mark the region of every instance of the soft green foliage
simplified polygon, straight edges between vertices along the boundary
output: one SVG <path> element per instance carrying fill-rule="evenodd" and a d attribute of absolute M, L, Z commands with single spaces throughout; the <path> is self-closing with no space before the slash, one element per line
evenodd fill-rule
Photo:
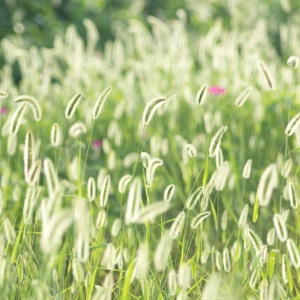
<path fill-rule="evenodd" d="M 0 98 L 0 105 L 9 111 L 0 115 L 1 132 L 0 141 L 0 204 L 2 208 L 0 227 L 0 283 L 1 299 L 174 299 L 281 299 L 293 299 L 300 296 L 299 276 L 300 255 L 298 246 L 300 230 L 298 202 L 300 150 L 300 125 L 289 135 L 285 134 L 288 123 L 299 111 L 299 71 L 283 63 L 269 39 L 265 19 L 246 31 L 238 26 L 238 20 L 243 17 L 242 6 L 227 7 L 232 14 L 232 30 L 227 30 L 220 19 L 213 23 L 214 7 L 208 3 L 202 5 L 206 10 L 207 24 L 213 24 L 205 34 L 194 37 L 186 27 L 187 14 L 181 9 L 176 20 L 166 23 L 154 17 L 147 18 L 149 28 L 136 20 L 128 20 L 128 25 L 116 24 L 117 35 L 115 41 L 107 43 L 103 54 L 96 51 L 95 32 L 90 33 L 86 44 L 72 24 L 64 34 L 55 36 L 53 48 L 31 48 L 27 50 L 16 45 L 14 39 L 6 38 L 1 42 L 5 63 L 0 72 L 0 89 L 7 97 Z M 281 23 L 281 53 L 297 55 L 300 45 L 297 25 Z M 36 122 L 31 110 L 27 109 L 11 130 L 18 105 L 13 101 L 21 95 L 31 95 L 39 104 L 43 113 L 40 121 Z M 257 65 L 260 60 L 265 62 L 276 85 L 275 92 L 266 88 Z M 151 116 L 151 122 L 144 122 L 143 115 L 151 100 L 162 96 L 166 99 Z M 34 137 L 34 154 L 24 168 L 25 136 L 29 131 Z M 93 109 L 100 93 L 112 87 L 99 118 L 93 118 Z M 252 87 L 245 103 L 239 108 L 234 102 L 247 87 Z M 207 85 L 207 96 L 201 107 L 197 102 L 197 94 L 202 85 Z M 16 86 L 12 72 L 15 63 L 20 66 L 21 82 Z M 189 1 L 194 20 L 199 18 L 197 2 Z M 68 107 L 69 100 L 80 92 L 83 98 L 74 106 Z M 60 142 L 56 141 L 53 123 L 60 131 Z M 12 151 L 11 131 L 15 134 L 16 150 Z M 243 172 L 245 164 L 251 158 L 251 171 Z M 255 8 L 246 2 L 245 7 L 254 14 Z M 215 137 L 221 127 L 223 136 Z"/>

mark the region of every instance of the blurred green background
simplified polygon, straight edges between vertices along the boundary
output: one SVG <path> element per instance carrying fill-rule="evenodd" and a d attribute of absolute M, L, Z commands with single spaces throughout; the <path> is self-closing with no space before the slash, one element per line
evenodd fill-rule
<path fill-rule="evenodd" d="M 51 47 L 55 36 L 60 33 L 64 33 L 68 25 L 73 23 L 83 38 L 85 37 L 85 31 L 82 20 L 86 18 L 91 19 L 96 25 L 100 33 L 101 37 L 98 47 L 102 48 L 106 41 L 114 38 L 114 25 L 118 22 L 125 22 L 129 19 L 135 18 L 147 24 L 146 18 L 149 14 L 158 17 L 164 21 L 175 19 L 179 8 L 186 10 L 187 14 L 187 28 L 196 34 L 205 33 L 217 19 L 223 19 L 222 25 L 230 28 L 233 24 L 232 6 L 238 7 L 238 11 L 244 13 L 240 26 L 246 30 L 253 27 L 261 19 L 268 19 L 268 34 L 280 55 L 280 24 L 292 22 L 300 23 L 300 1 L 274 0 L 255 1 L 233 0 L 198 0 L 190 1 L 175 0 L 169 1 L 163 0 L 43 0 L 0 0 L 0 39 L 8 35 L 20 35 L 24 38 L 25 46 L 35 45 L 41 47 Z M 255 6 L 256 14 L 248 13 L 250 4 Z M 213 8 L 207 15 L 205 8 L 208 4 Z M 195 17 L 195 13 L 202 14 L 201 18 Z M 199 12 L 195 12 L 195 7 L 199 7 Z"/>

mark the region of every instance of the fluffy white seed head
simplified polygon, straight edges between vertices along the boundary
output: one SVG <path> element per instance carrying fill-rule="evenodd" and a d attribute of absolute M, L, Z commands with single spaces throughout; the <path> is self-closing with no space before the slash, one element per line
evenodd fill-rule
<path fill-rule="evenodd" d="M 223 265 L 224 271 L 228 273 L 229 272 L 231 271 L 231 261 L 229 249 L 226 247 L 225 249 L 224 247 L 223 254 Z"/>
<path fill-rule="evenodd" d="M 14 113 L 12 117 L 10 129 L 10 133 L 14 135 L 16 135 L 18 131 L 24 116 L 26 110 L 27 102 L 23 102 L 25 103 L 20 104 Z"/>
<path fill-rule="evenodd" d="M 209 151 L 209 156 L 213 158 L 216 154 L 221 144 L 221 140 L 228 127 L 226 126 L 224 126 L 220 128 L 214 136 L 210 144 Z"/>
<path fill-rule="evenodd" d="M 187 152 L 190 157 L 195 157 L 197 155 L 197 151 L 194 145 L 190 144 L 186 144 L 185 147 L 186 152 Z"/>
<path fill-rule="evenodd" d="M 153 203 L 147 205 L 140 209 L 133 220 L 134 223 L 142 224 L 148 221 L 153 222 L 156 217 L 166 212 L 170 207 L 170 203 L 165 201 L 161 201 Z"/>
<path fill-rule="evenodd" d="M 298 67 L 299 63 L 299 58 L 295 56 L 290 56 L 287 61 L 287 65 L 290 67 L 294 68 L 295 69 Z"/>
<path fill-rule="evenodd" d="M 295 132 L 298 127 L 300 123 L 300 113 L 299 113 L 295 115 L 289 122 L 285 130 L 285 134 L 288 136 L 290 136 Z"/>
<path fill-rule="evenodd" d="M 207 94 L 207 85 L 203 85 L 199 90 L 196 97 L 196 103 L 200 105 L 203 105 L 205 102 Z"/>
<path fill-rule="evenodd" d="M 184 223 L 185 217 L 185 212 L 183 211 L 179 213 L 173 222 L 171 227 L 170 230 L 170 235 L 172 239 L 176 239 L 179 235 Z"/>
<path fill-rule="evenodd" d="M 168 289 L 171 296 L 175 296 L 176 294 L 176 292 L 178 287 L 176 271 L 173 269 L 172 268 L 169 272 L 168 277 Z"/>
<path fill-rule="evenodd" d="M 130 183 L 132 178 L 131 175 L 124 175 L 120 180 L 118 186 L 118 191 L 123 194 L 124 192 L 125 194 L 126 189 L 129 185 Z"/>
<path fill-rule="evenodd" d="M 286 244 L 288 252 L 290 259 L 291 262 L 293 266 L 297 269 L 300 267 L 300 256 L 299 251 L 295 242 L 291 239 L 287 239 Z"/>
<path fill-rule="evenodd" d="M 100 114 L 103 109 L 104 104 L 106 100 L 112 89 L 112 87 L 110 86 L 104 90 L 97 100 L 94 106 L 93 111 L 93 120 L 98 119 L 98 118 Z"/>
<path fill-rule="evenodd" d="M 245 103 L 249 96 L 252 90 L 252 87 L 250 87 L 246 89 L 242 92 L 240 94 L 237 99 L 236 98 L 235 105 L 238 107 L 240 107 Z"/>
<path fill-rule="evenodd" d="M 156 98 L 147 103 L 143 113 L 142 118 L 144 125 L 149 125 L 149 124 L 153 117 L 156 111 L 159 107 L 165 103 L 166 99 L 167 98 L 161 97 L 157 98 Z"/>
<path fill-rule="evenodd" d="M 13 101 L 16 103 L 21 103 L 25 102 L 29 104 L 29 106 L 32 110 L 34 115 L 34 119 L 37 121 L 40 121 L 42 117 L 42 112 L 40 103 L 33 97 L 31 96 L 26 95 L 22 95 L 18 97 Z"/>
<path fill-rule="evenodd" d="M 200 213 L 193 218 L 191 222 L 191 227 L 194 229 L 198 228 L 201 223 L 207 218 L 209 217 L 211 213 L 209 212 L 202 212 Z"/>
<path fill-rule="evenodd" d="M 154 265 L 156 270 L 159 271 L 163 270 L 167 265 L 169 256 L 171 249 L 173 241 L 173 240 L 170 236 L 169 231 L 166 231 L 160 239 L 155 251 L 154 258 Z"/>
<path fill-rule="evenodd" d="M 100 205 L 101 207 L 105 207 L 107 203 L 110 190 L 110 175 L 107 175 L 104 180 L 102 186 L 100 193 L 100 198 L 99 196 L 100 201 Z"/>
<path fill-rule="evenodd" d="M 243 209 L 242 211 L 239 219 L 239 223 L 238 223 L 240 228 L 244 228 L 247 222 L 249 208 L 248 204 L 246 204 Z"/>
<path fill-rule="evenodd" d="M 164 192 L 164 201 L 170 202 L 173 197 L 173 196 L 175 192 L 175 185 L 173 184 L 171 184 L 167 186 Z"/>
<path fill-rule="evenodd" d="M 96 182 L 94 178 L 92 177 L 91 176 L 88 180 L 87 187 L 87 194 L 89 201 L 93 201 L 95 199 L 96 195 Z"/>
<path fill-rule="evenodd" d="M 77 107 L 81 99 L 82 95 L 83 94 L 79 93 L 75 95 L 74 95 L 69 102 L 66 108 L 65 112 L 65 116 L 67 119 L 71 119 L 74 114 Z"/>
<path fill-rule="evenodd" d="M 159 166 L 163 165 L 163 161 L 161 159 L 157 158 L 152 158 L 149 162 L 148 166 L 146 170 L 146 183 L 148 187 L 150 187 L 152 183 L 154 178 L 154 174 L 158 166 Z"/>
<path fill-rule="evenodd" d="M 268 87 L 271 89 L 269 90 L 275 90 L 275 84 L 273 79 L 266 65 L 262 60 L 258 61 L 258 66 L 260 71 L 265 79 L 266 82 Z"/>
<path fill-rule="evenodd" d="M 299 201 L 298 191 L 297 190 L 295 186 L 292 182 L 289 182 L 288 185 L 288 191 L 290 202 L 290 204 L 293 209 L 297 209 Z"/>
<path fill-rule="evenodd" d="M 243 169 L 242 177 L 245 179 L 246 179 L 250 178 L 252 165 L 252 160 L 250 159 L 248 159 Z"/>
<path fill-rule="evenodd" d="M 62 140 L 61 134 L 61 130 L 58 124 L 56 123 L 54 123 L 51 130 L 51 135 L 50 137 L 51 143 L 53 147 L 58 147 L 61 143 L 61 138 Z"/>
<path fill-rule="evenodd" d="M 277 213 L 278 214 L 275 214 L 273 218 L 274 226 L 277 236 L 281 242 L 285 242 L 286 241 L 288 237 L 288 233 L 287 228 L 285 223 L 282 219 L 281 215 Z"/>
<path fill-rule="evenodd" d="M 134 178 L 130 186 L 127 199 L 127 202 L 125 214 L 125 223 L 128 224 L 133 223 L 136 218 L 138 214 L 140 209 L 141 193 L 142 186 L 141 181 L 139 178 Z"/>
<path fill-rule="evenodd" d="M 186 208 L 191 210 L 192 209 L 193 209 L 200 200 L 202 195 L 203 195 L 203 186 L 199 187 L 188 197 L 186 204 Z"/>

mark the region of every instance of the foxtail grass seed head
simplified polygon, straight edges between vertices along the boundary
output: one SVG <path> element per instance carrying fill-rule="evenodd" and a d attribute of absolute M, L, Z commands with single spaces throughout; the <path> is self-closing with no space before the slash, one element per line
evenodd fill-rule
<path fill-rule="evenodd" d="M 61 130 L 58 124 L 56 123 L 54 123 L 51 129 L 51 134 L 50 138 L 52 146 L 54 147 L 58 147 L 61 143 L 62 137 Z"/>
<path fill-rule="evenodd" d="M 100 193 L 100 205 L 101 207 L 105 207 L 107 203 L 110 189 L 110 175 L 107 175 L 104 180 L 102 186 Z"/>
<path fill-rule="evenodd" d="M 252 162 L 252 160 L 250 159 L 248 159 L 243 169 L 242 177 L 245 179 L 249 179 L 251 174 Z"/>
<path fill-rule="evenodd" d="M 277 187 L 278 183 L 278 178 L 277 169 L 275 164 L 271 164 L 266 168 L 261 176 L 258 184 L 257 195 L 260 207 L 261 206 L 268 206 L 270 202 L 273 192 L 273 190 Z"/>
<path fill-rule="evenodd" d="M 267 67 L 264 62 L 260 60 L 259 62 L 258 60 L 258 65 L 259 69 L 264 77 L 268 86 L 270 89 L 271 90 L 275 90 L 275 86 L 274 81 Z"/>
<path fill-rule="evenodd" d="M 24 170 L 25 180 L 28 184 L 28 175 L 29 171 L 33 164 L 35 160 L 35 142 L 33 134 L 31 130 L 29 130 L 26 135 L 25 137 L 24 156 Z"/>
<path fill-rule="evenodd" d="M 249 208 L 248 204 L 246 204 L 243 209 L 242 211 L 239 219 L 239 223 L 238 223 L 240 228 L 244 228 L 247 222 Z"/>
<path fill-rule="evenodd" d="M 262 266 L 266 263 L 267 255 L 267 245 L 263 245 L 261 249 L 261 253 L 259 258 L 259 262 L 260 266 Z"/>
<path fill-rule="evenodd" d="M 149 269 L 149 258 L 148 251 L 147 247 L 145 243 L 142 243 L 139 247 L 137 253 L 135 267 L 134 267 L 132 280 L 136 277 L 140 279 L 144 278 L 147 274 Z"/>
<path fill-rule="evenodd" d="M 252 87 L 250 87 L 246 89 L 242 92 L 240 94 L 236 100 L 235 102 L 235 106 L 240 107 L 245 103 L 249 96 L 252 90 Z"/>
<path fill-rule="evenodd" d="M 300 123 L 300 113 L 299 113 L 295 115 L 289 122 L 285 130 L 285 134 L 288 136 L 290 136 L 295 132 L 298 127 Z"/>
<path fill-rule="evenodd" d="M 123 194 L 126 190 L 130 183 L 132 178 L 131 175 L 124 175 L 120 180 L 118 186 L 118 191 Z"/>
<path fill-rule="evenodd" d="M 4 223 L 3 221 L 4 231 L 5 237 L 8 243 L 12 245 L 15 243 L 16 238 L 16 234 L 14 229 L 13 226 L 8 218 L 5 218 Z"/>
<path fill-rule="evenodd" d="M 228 273 L 229 272 L 231 271 L 231 261 L 229 249 L 226 247 L 225 249 L 224 247 L 223 254 L 223 265 L 224 271 Z"/>
<path fill-rule="evenodd" d="M 259 296 L 260 294 L 260 300 L 268 300 L 268 280 L 265 278 L 264 278 L 261 283 L 260 287 L 260 291 Z"/>
<path fill-rule="evenodd" d="M 299 251 L 295 242 L 291 239 L 287 239 L 287 240 L 286 244 L 290 259 L 291 262 L 293 266 L 297 269 L 300 267 L 300 256 Z"/>
<path fill-rule="evenodd" d="M 107 88 L 106 88 L 98 98 L 94 106 L 93 111 L 93 118 L 94 120 L 98 119 L 99 116 L 103 108 L 105 102 L 112 89 L 112 87 L 110 86 Z"/>
<path fill-rule="evenodd" d="M 185 147 L 185 149 L 188 155 L 192 158 L 192 157 L 196 157 L 197 153 L 195 146 L 191 144 L 186 144 Z"/>
<path fill-rule="evenodd" d="M 221 275 L 219 273 L 215 273 L 211 275 L 208 278 L 204 287 L 202 295 L 201 300 L 214 300 L 218 299 L 219 292 L 220 286 L 221 288 L 222 279 Z"/>
<path fill-rule="evenodd" d="M 27 102 L 23 102 L 25 103 L 20 104 L 14 113 L 12 117 L 11 125 L 10 129 L 10 133 L 14 135 L 16 135 L 18 131 L 24 116 L 26 110 Z"/>
<path fill-rule="evenodd" d="M 249 282 L 249 286 L 253 289 L 255 289 L 257 283 L 260 278 L 260 269 L 261 268 L 257 267 L 253 269 L 251 274 Z"/>
<path fill-rule="evenodd" d="M 211 158 L 215 157 L 219 147 L 220 147 L 221 141 L 222 138 L 228 127 L 226 126 L 224 126 L 220 128 L 214 136 L 212 140 L 211 141 L 209 148 L 209 155 Z"/>
<path fill-rule="evenodd" d="M 67 106 L 65 111 L 65 115 L 66 119 L 71 119 L 74 114 L 77 107 L 81 99 L 82 95 L 83 94 L 79 93 L 72 97 Z"/>
<path fill-rule="evenodd" d="M 156 171 L 157 167 L 163 165 L 163 161 L 161 159 L 157 158 L 154 158 L 150 160 L 148 166 L 146 170 L 146 183 L 148 187 L 150 187 L 153 181 L 154 177 L 155 169 Z"/>
<path fill-rule="evenodd" d="M 275 241 L 275 228 L 272 228 L 268 231 L 267 236 L 267 244 L 270 246 L 274 245 Z"/>
<path fill-rule="evenodd" d="M 295 69 L 298 67 L 299 63 L 299 58 L 295 56 L 290 56 L 287 61 L 287 65 L 290 67 L 294 68 Z"/>
<path fill-rule="evenodd" d="M 283 281 L 287 286 L 288 282 L 288 262 L 286 254 L 283 254 L 282 257 L 282 277 Z"/>
<path fill-rule="evenodd" d="M 22 102 L 28 103 L 33 112 L 34 116 L 34 118 L 36 121 L 40 121 L 42 117 L 42 112 L 40 103 L 33 97 L 26 95 L 22 95 L 18 97 L 13 101 L 16 103 L 24 103 Z"/>
<path fill-rule="evenodd" d="M 44 161 L 43 165 L 44 167 L 44 172 L 46 179 L 47 187 L 49 196 L 50 195 L 52 195 L 55 191 L 59 185 L 59 183 L 58 178 L 56 173 L 55 168 L 52 162 L 49 158 L 46 158 Z"/>
<path fill-rule="evenodd" d="M 285 161 L 281 170 L 281 174 L 284 178 L 288 178 L 290 175 L 292 168 L 293 164 L 293 160 L 290 158 Z"/>
<path fill-rule="evenodd" d="M 153 224 L 154 220 L 157 216 L 162 214 L 169 210 L 170 206 L 171 206 L 169 202 L 161 201 L 153 203 L 147 205 L 140 209 L 138 213 L 136 215 L 134 220 L 132 221 L 135 223 L 142 224 L 148 221 L 152 222 Z"/>
<path fill-rule="evenodd" d="M 43 219 L 41 239 L 40 240 L 41 249 L 44 253 L 48 254 L 52 254 L 56 252 L 61 243 L 62 237 L 63 235 L 73 222 L 74 217 L 74 213 L 73 209 L 67 208 L 57 212 L 50 217 L 45 219 Z"/>
<path fill-rule="evenodd" d="M 84 274 L 83 269 L 79 261 L 75 258 L 73 258 L 72 261 L 72 270 L 75 281 L 75 282 L 79 283 L 83 282 L 84 278 Z"/>
<path fill-rule="evenodd" d="M 142 116 L 142 120 L 144 124 L 145 125 L 149 125 L 149 124 L 153 117 L 156 111 L 159 107 L 165 103 L 166 99 L 167 98 L 161 97 L 157 98 L 156 98 L 147 103 Z"/>
<path fill-rule="evenodd" d="M 146 152 L 141 152 L 141 153 L 140 157 L 144 168 L 148 168 L 150 160 L 151 160 L 151 156 Z"/>
<path fill-rule="evenodd" d="M 218 271 L 221 271 L 222 265 L 222 257 L 220 253 L 221 252 L 215 252 L 215 261 L 216 267 Z"/>
<path fill-rule="evenodd" d="M 254 230 L 249 229 L 247 231 L 247 237 L 248 237 L 251 244 L 255 252 L 257 257 L 259 257 L 261 253 L 262 246 L 262 242 L 258 235 L 253 231 Z"/>
<path fill-rule="evenodd" d="M 76 138 L 83 134 L 85 134 L 87 131 L 86 125 L 84 123 L 80 122 L 77 122 L 75 123 L 70 127 L 69 132 L 69 136 L 73 138 Z"/>
<path fill-rule="evenodd" d="M 6 98 L 8 95 L 8 93 L 1 91 L 0 92 L 0 100 L 2 98 Z"/>
<path fill-rule="evenodd" d="M 203 105 L 205 102 L 207 94 L 207 85 L 203 85 L 199 90 L 196 97 L 196 103 L 199 105 Z"/>
<path fill-rule="evenodd" d="M 221 230 L 224 231 L 227 229 L 228 217 L 228 211 L 226 210 L 224 210 L 221 217 Z"/>
<path fill-rule="evenodd" d="M 173 222 L 171 227 L 170 230 L 170 235 L 172 239 L 176 239 L 179 235 L 184 223 L 185 217 L 185 212 L 183 211 L 179 213 Z"/>
<path fill-rule="evenodd" d="M 34 188 L 30 186 L 30 187 L 27 188 L 27 190 L 24 202 L 23 209 L 24 224 L 30 224 L 31 222 L 33 211 L 35 203 L 35 199 Z"/>
<path fill-rule="evenodd" d="M 117 254 L 115 246 L 111 243 L 109 243 L 106 248 L 102 257 L 101 264 L 101 266 L 109 270 L 113 270 L 116 263 L 116 260 Z"/>
<path fill-rule="evenodd" d="M 173 269 L 172 268 L 169 272 L 168 277 L 168 289 L 171 296 L 175 296 L 177 291 L 178 286 L 177 279 L 176 271 Z"/>
<path fill-rule="evenodd" d="M 194 229 L 198 228 L 201 223 L 208 217 L 209 217 L 211 213 L 209 212 L 202 212 L 200 213 L 193 218 L 191 222 L 191 227 Z"/>
<path fill-rule="evenodd" d="M 285 223 L 282 219 L 281 215 L 277 213 L 276 213 L 273 218 L 274 226 L 277 236 L 281 242 L 285 242 L 286 241 L 288 237 L 288 233 L 287 228 Z"/>
<path fill-rule="evenodd" d="M 192 209 L 193 209 L 200 200 L 200 199 L 203 194 L 203 186 L 199 187 L 188 197 L 186 204 L 186 208 L 191 210 Z"/>
<path fill-rule="evenodd" d="M 167 186 L 164 192 L 164 201 L 169 202 L 170 202 L 173 197 L 173 196 L 175 192 L 175 185 L 173 184 L 171 184 Z"/>
<path fill-rule="evenodd" d="M 0 187 L 0 216 L 1 216 L 3 209 L 3 193 Z"/>
<path fill-rule="evenodd" d="M 10 134 L 8 135 L 7 144 L 7 153 L 9 156 L 13 156 L 16 152 L 17 146 L 17 136 L 12 134 Z"/>
<path fill-rule="evenodd" d="M 87 187 L 87 196 L 89 200 L 89 201 L 93 201 L 95 199 L 96 195 L 96 182 L 94 178 L 92 177 L 91 176 L 88 180 Z"/>
<path fill-rule="evenodd" d="M 112 226 L 111 230 L 111 234 L 113 237 L 117 237 L 119 234 L 122 227 L 122 220 L 120 218 L 116 218 L 113 223 Z"/>
<path fill-rule="evenodd" d="M 100 210 L 97 217 L 96 224 L 96 228 L 98 228 L 99 229 L 104 227 L 106 220 L 107 215 L 105 210 L 104 209 L 100 209 Z"/>
<path fill-rule="evenodd" d="M 219 147 L 216 154 L 216 168 L 218 169 L 222 166 L 224 161 L 223 152 L 221 148 L 222 147 Z"/>
<path fill-rule="evenodd" d="M 290 201 L 290 205 L 293 209 L 297 209 L 299 201 L 299 199 L 298 192 L 296 188 L 292 182 L 289 182 L 288 185 L 288 192 Z"/>
<path fill-rule="evenodd" d="M 217 171 L 215 179 L 215 187 L 216 191 L 222 191 L 226 187 L 226 183 L 228 178 L 230 174 L 230 166 L 228 162 L 229 161 L 225 161 L 220 167 Z"/>
<path fill-rule="evenodd" d="M 156 248 L 154 256 L 154 266 L 157 271 L 160 271 L 167 267 L 168 260 L 172 245 L 173 241 L 173 240 L 170 236 L 169 231 L 166 231 L 162 237 L 160 239 Z"/>
<path fill-rule="evenodd" d="M 183 263 L 185 264 L 180 265 L 178 272 L 178 284 L 184 291 L 190 287 L 192 279 L 191 268 L 189 264 L 187 263 Z"/>
<path fill-rule="evenodd" d="M 127 202 L 125 214 L 125 222 L 127 225 L 134 222 L 135 219 L 138 214 L 140 209 L 141 193 L 142 186 L 141 181 L 139 178 L 134 178 L 130 186 L 127 199 Z"/>
<path fill-rule="evenodd" d="M 42 162 L 39 158 L 37 161 L 36 159 L 29 170 L 28 174 L 27 183 L 32 186 L 33 186 L 39 182 L 41 172 L 42 168 Z"/>

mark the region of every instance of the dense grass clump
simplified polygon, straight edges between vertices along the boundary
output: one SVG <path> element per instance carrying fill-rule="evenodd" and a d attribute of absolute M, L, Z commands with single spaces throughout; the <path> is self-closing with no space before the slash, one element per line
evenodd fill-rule
<path fill-rule="evenodd" d="M 13 38 L 2 40 L 5 62 L 0 72 L 1 135 L 0 140 L 0 221 L 0 281 L 1 299 L 272 299 L 296 299 L 300 292 L 299 280 L 300 254 L 298 245 L 300 230 L 298 197 L 300 156 L 299 97 L 299 73 L 297 56 L 289 60 L 288 65 L 277 55 L 264 30 L 257 28 L 244 32 L 237 26 L 230 31 L 223 29 L 218 22 L 204 35 L 195 39 L 186 28 L 186 17 L 181 9 L 178 19 L 167 24 L 153 17 L 149 18 L 150 30 L 136 20 L 121 26 L 114 42 L 107 42 L 104 53 L 98 53 L 91 39 L 87 46 L 71 24 L 63 36 L 57 36 L 51 49 L 21 48 Z M 300 41 L 285 39 L 282 53 L 298 54 Z M 17 87 L 14 83 L 12 68 L 16 63 L 20 66 L 22 80 Z"/>

